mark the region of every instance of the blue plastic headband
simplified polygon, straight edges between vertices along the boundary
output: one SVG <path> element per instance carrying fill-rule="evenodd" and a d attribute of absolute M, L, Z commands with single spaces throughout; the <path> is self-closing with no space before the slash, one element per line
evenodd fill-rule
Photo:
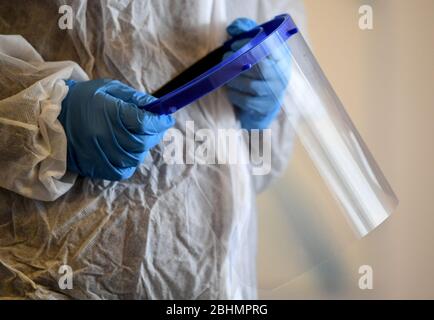
<path fill-rule="evenodd" d="M 239 35 L 230 39 L 221 46 L 193 65 L 153 94 L 153 95 L 159 99 L 143 107 L 147 110 L 157 114 L 171 114 L 222 86 L 243 72 L 249 69 L 275 50 L 276 46 L 284 44 L 286 40 L 294 34 L 298 32 L 297 28 L 291 17 L 286 14 L 282 14 L 250 31 Z M 251 38 L 250 41 L 228 58 L 222 61 L 223 54 L 231 50 L 231 44 L 239 39 Z"/>

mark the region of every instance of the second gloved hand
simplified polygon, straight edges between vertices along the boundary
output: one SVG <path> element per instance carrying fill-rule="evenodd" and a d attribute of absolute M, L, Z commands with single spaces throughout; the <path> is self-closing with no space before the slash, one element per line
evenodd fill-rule
<path fill-rule="evenodd" d="M 156 115 L 139 108 L 155 100 L 152 96 L 137 91 L 121 82 L 103 79 L 98 79 L 84 82 L 66 81 L 69 91 L 62 104 L 62 109 L 58 118 L 64 128 L 67 139 L 67 166 L 68 170 L 87 177 L 111 180 L 119 180 L 131 177 L 137 167 L 144 159 L 148 151 L 160 142 L 166 130 L 174 125 L 174 119 L 167 115 Z"/>
<path fill-rule="evenodd" d="M 290 67 L 288 59 L 285 59 L 285 49 L 282 45 L 282 48 L 277 48 L 274 52 L 254 66 L 229 82 L 226 86 L 228 98 L 233 105 L 237 108 L 239 119 L 243 128 L 248 130 L 255 129 L 264 129 L 269 127 L 272 121 L 276 118 L 279 113 L 286 87 L 288 84 Z M 230 36 L 237 36 L 244 32 L 250 31 L 257 26 L 255 21 L 245 18 L 239 18 L 227 27 L 227 31 Z M 228 57 L 247 43 L 251 39 L 242 39 L 234 42 L 231 46 L 231 50 L 224 55 L 224 59 Z"/>

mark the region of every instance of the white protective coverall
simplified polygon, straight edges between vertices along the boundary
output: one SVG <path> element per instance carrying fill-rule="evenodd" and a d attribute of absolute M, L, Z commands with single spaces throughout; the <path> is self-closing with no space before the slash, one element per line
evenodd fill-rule
<path fill-rule="evenodd" d="M 289 12 L 299 25 L 303 25 L 303 5 L 297 0 L 231 1 L 216 0 L 74 1 L 30 1 L 17 0 L 0 2 L 0 138 L 0 298 L 162 299 L 166 298 L 209 299 L 256 298 L 256 226 L 255 195 L 285 168 L 291 151 L 292 132 L 286 116 L 282 112 L 272 126 L 272 155 L 271 172 L 264 176 L 254 176 L 246 164 L 219 164 L 215 165 L 183 164 L 169 165 L 162 160 L 162 145 L 155 147 L 130 180 L 115 182 L 82 178 L 66 172 L 66 137 L 57 117 L 68 89 L 62 79 L 86 80 L 90 78 L 110 78 L 119 80 L 139 90 L 153 92 L 196 61 L 221 44 L 226 38 L 225 28 L 233 19 L 243 16 L 262 22 L 281 13 Z M 186 121 L 193 120 L 196 129 L 240 128 L 234 110 L 221 89 L 176 113 L 176 128 L 185 133 Z M 73 8 L 73 30 L 61 30 L 58 25 L 60 5 L 67 3 Z M 59 288 L 59 267 L 69 265 L 73 272 L 73 289 Z M 247 157 L 247 146 L 238 149 L 242 157 Z"/>

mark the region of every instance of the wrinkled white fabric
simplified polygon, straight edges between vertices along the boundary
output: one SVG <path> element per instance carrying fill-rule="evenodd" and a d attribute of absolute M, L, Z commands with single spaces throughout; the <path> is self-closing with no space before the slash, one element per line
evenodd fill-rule
<path fill-rule="evenodd" d="M 153 150 L 131 179 L 119 182 L 111 182 L 64 175 L 66 140 L 57 118 L 66 89 L 61 79 L 71 77 L 77 80 L 106 77 L 120 80 L 140 90 L 152 92 L 222 43 L 226 39 L 225 28 L 235 17 L 246 16 L 261 22 L 283 12 L 289 12 L 302 25 L 302 5 L 297 0 L 249 1 L 196 0 L 182 1 L 159 0 L 137 1 L 70 1 L 74 14 L 73 29 L 67 31 L 58 29 L 58 7 L 66 1 L 16 1 L 0 4 L 0 33 L 22 35 L 22 37 L 0 37 L 0 159 L 1 163 L 0 214 L 0 297 L 114 299 L 136 298 L 145 299 L 179 298 L 190 299 L 252 299 L 256 297 L 256 228 L 255 195 L 285 168 L 291 150 L 292 132 L 286 117 L 282 113 L 272 126 L 272 172 L 265 176 L 252 176 L 249 166 L 243 164 L 223 165 L 178 164 L 169 165 L 163 161 L 161 144 Z M 176 128 L 185 134 L 186 120 L 193 120 L 197 129 L 240 128 L 233 109 L 222 89 L 205 97 L 176 114 Z M 60 289 L 58 269 L 65 263 L 73 269 L 73 289 Z M 248 145 L 237 149 L 241 158 L 247 157 Z"/>
<path fill-rule="evenodd" d="M 74 175 L 66 174 L 66 138 L 61 125 L 57 120 L 60 110 L 61 102 L 69 90 L 62 79 L 75 78 L 79 80 L 86 80 L 87 76 L 75 62 L 45 62 L 33 48 L 22 36 L 6 35 L 0 35 L 0 59 L 1 63 L 0 82 L 1 87 L 0 100 L 0 186 L 18 193 L 24 196 L 40 200 L 54 200 L 71 188 L 75 179 Z"/>

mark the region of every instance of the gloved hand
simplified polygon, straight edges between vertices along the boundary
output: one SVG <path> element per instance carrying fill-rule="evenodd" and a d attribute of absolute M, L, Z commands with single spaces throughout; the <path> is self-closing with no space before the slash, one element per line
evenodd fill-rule
<path fill-rule="evenodd" d="M 68 170 L 87 177 L 111 180 L 119 180 L 129 178 L 135 172 L 136 168 L 144 159 L 147 152 L 160 142 L 166 130 L 174 125 L 174 120 L 171 116 L 163 115 L 156 115 L 139 108 L 155 100 L 152 96 L 139 92 L 128 86 L 118 81 L 99 79 L 84 82 L 66 81 L 69 91 L 62 103 L 61 113 L 58 118 L 64 128 L 67 139 L 67 166 Z"/>
<path fill-rule="evenodd" d="M 232 80 L 226 85 L 227 89 L 228 98 L 233 105 L 237 108 L 239 119 L 243 128 L 248 130 L 253 129 L 264 129 L 269 127 L 271 123 L 278 115 L 288 81 L 289 73 L 289 63 L 282 53 L 283 48 L 280 48 L 251 68 Z M 251 30 L 257 26 L 255 21 L 245 18 L 238 18 L 232 24 L 227 27 L 227 31 L 230 36 L 236 36 L 244 32 Z M 247 43 L 251 39 L 243 39 L 234 42 L 231 46 L 232 50 L 226 53 L 223 58 L 224 59 L 231 55 Z"/>

